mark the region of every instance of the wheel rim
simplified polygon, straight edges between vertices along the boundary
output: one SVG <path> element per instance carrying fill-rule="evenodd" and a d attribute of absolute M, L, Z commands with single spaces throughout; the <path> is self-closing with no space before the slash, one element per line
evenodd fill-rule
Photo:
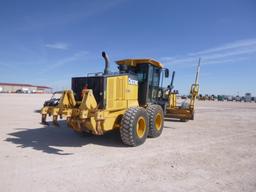
<path fill-rule="evenodd" d="M 159 132 L 161 130 L 162 124 L 162 115 L 159 113 L 157 113 L 155 121 L 155 127 Z"/>
<path fill-rule="evenodd" d="M 139 117 L 138 121 L 137 122 L 136 128 L 136 132 L 139 138 L 142 138 L 144 135 L 146 131 L 146 122 L 144 118 L 143 117 Z"/>

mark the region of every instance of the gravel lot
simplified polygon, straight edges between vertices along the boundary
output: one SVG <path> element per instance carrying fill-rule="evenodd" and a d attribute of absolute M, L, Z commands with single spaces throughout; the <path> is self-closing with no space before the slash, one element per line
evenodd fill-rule
<path fill-rule="evenodd" d="M 78 135 L 61 123 L 62 127 L 58 128 L 50 127 L 43 127 L 40 123 L 40 116 L 37 112 L 44 100 L 48 99 L 51 95 L 30 95 L 0 94 L 0 163 L 0 188 L 2 192 L 17 191 L 21 192 L 34 191 L 59 191 L 63 192 L 80 191 L 112 191 L 147 191 L 198 192 L 202 191 L 213 192 L 222 191 L 239 192 L 243 191 L 250 192 L 256 192 L 256 103 L 216 102 L 201 101 L 197 103 L 195 120 L 184 123 L 175 121 L 166 121 L 162 136 L 155 139 L 147 139 L 144 145 L 134 148 L 126 147 L 122 145 L 118 132 L 109 133 L 103 136 L 95 136 L 85 137 Z"/>

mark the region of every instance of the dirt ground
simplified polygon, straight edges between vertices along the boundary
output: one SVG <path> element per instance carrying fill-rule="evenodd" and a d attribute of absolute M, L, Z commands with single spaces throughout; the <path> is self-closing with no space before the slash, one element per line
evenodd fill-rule
<path fill-rule="evenodd" d="M 256 103 L 216 102 L 200 101 L 197 105 L 195 120 L 184 123 L 176 121 L 166 121 L 162 136 L 155 139 L 148 139 L 142 146 L 131 148 L 123 145 L 117 132 L 107 134 L 103 136 L 79 136 L 61 122 L 62 127 L 58 128 L 50 127 L 43 127 L 40 123 L 40 116 L 37 112 L 44 100 L 48 99 L 50 95 L 14 95 L 0 94 L 0 190 L 4 192 L 15 191 L 23 192 L 32 191 L 59 191 L 63 192 L 82 191 L 112 191 L 147 191 L 198 192 L 202 191 L 213 192 L 222 191 L 239 192 L 243 191 L 250 192 L 256 192 Z"/>

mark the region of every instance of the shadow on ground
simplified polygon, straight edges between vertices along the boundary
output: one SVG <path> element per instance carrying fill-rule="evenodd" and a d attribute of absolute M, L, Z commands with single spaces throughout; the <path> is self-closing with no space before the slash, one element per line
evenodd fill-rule
<path fill-rule="evenodd" d="M 10 136 L 5 141 L 14 143 L 20 146 L 17 147 L 26 148 L 28 147 L 51 154 L 66 155 L 70 155 L 73 153 L 64 153 L 62 150 L 55 147 L 81 147 L 89 144 L 93 144 L 112 147 L 127 147 L 122 144 L 119 133 L 118 131 L 113 131 L 105 134 L 101 136 L 89 135 L 81 135 L 73 131 L 69 128 L 62 122 L 60 122 L 61 127 L 54 127 L 50 126 L 32 129 L 24 129 L 20 128 L 16 130 L 23 130 L 7 134 Z"/>
<path fill-rule="evenodd" d="M 168 122 L 181 122 L 184 123 L 179 119 L 167 118 L 163 119 Z"/>

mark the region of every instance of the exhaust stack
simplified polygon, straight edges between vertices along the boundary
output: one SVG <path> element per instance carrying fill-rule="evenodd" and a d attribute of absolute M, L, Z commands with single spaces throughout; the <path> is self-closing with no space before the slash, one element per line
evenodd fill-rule
<path fill-rule="evenodd" d="M 104 75 L 106 75 L 110 73 L 109 66 L 109 59 L 107 54 L 103 51 L 102 54 L 103 59 L 104 57 L 105 62 Z"/>

